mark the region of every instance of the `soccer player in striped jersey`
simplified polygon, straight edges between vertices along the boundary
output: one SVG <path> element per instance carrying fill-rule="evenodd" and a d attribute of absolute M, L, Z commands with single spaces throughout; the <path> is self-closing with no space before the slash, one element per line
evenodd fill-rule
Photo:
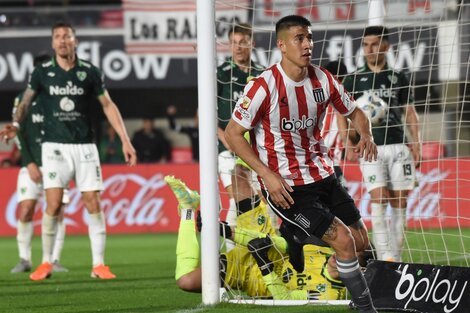
<path fill-rule="evenodd" d="M 238 102 L 225 132 L 226 139 L 235 153 L 257 172 L 263 183 L 263 191 L 267 202 L 280 217 L 296 242 L 289 241 L 289 246 L 297 249 L 289 249 L 290 259 L 297 271 L 302 271 L 304 266 L 301 247 L 309 237 L 314 236 L 323 240 L 334 249 L 340 278 L 348 289 L 355 304 L 362 313 L 376 312 L 367 284 L 359 266 L 356 251 L 363 251 L 368 245 L 367 231 L 353 200 L 335 177 L 326 148 L 321 137 L 322 124 L 327 106 L 331 105 L 340 113 L 348 117 L 361 137 L 355 151 L 367 161 L 375 160 L 378 152 L 371 133 L 370 122 L 364 112 L 357 107 L 342 85 L 327 71 L 310 64 L 313 46 L 311 23 L 301 16 L 291 15 L 281 18 L 276 24 L 277 45 L 283 55 L 280 63 L 275 64 L 247 84 L 243 95 Z M 250 131 L 251 147 L 244 138 L 244 133 Z"/>
<path fill-rule="evenodd" d="M 401 255 L 404 242 L 404 234 L 406 223 L 407 196 L 415 186 L 415 168 L 419 167 L 421 155 L 418 117 L 413 104 L 413 94 L 408 76 L 389 67 L 387 63 L 386 56 L 390 46 L 388 29 L 383 26 L 370 26 L 365 29 L 362 46 L 366 63 L 353 74 L 346 77 L 344 81 L 345 88 L 357 99 L 365 94 L 375 94 L 388 104 L 386 117 L 380 124 L 372 125 L 372 132 L 378 147 L 378 159 L 373 162 L 365 162 L 360 159 L 360 166 L 366 187 L 371 197 L 371 214 L 373 238 L 377 253 L 378 260 L 401 261 Z M 388 202 L 392 208 L 392 214 L 389 227 L 386 212 Z M 405 135 L 402 119 L 409 133 L 409 142 Z"/>

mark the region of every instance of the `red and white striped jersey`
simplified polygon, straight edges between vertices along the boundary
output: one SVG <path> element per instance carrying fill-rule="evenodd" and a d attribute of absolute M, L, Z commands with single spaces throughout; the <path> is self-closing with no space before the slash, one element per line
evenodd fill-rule
<path fill-rule="evenodd" d="M 321 180 L 333 174 L 332 162 L 328 155 L 328 150 L 324 145 L 321 135 L 322 124 L 327 106 L 331 105 L 339 112 L 344 115 L 348 115 L 355 109 L 355 103 L 343 87 L 331 74 L 317 66 L 309 65 L 308 70 L 308 75 L 302 82 L 296 82 L 290 79 L 284 72 L 281 65 L 277 63 L 263 72 L 260 76 L 250 81 L 244 89 L 244 94 L 237 103 L 231 118 L 250 131 L 251 144 L 255 152 L 262 162 L 285 179 L 289 185 L 294 186 L 307 184 Z"/>

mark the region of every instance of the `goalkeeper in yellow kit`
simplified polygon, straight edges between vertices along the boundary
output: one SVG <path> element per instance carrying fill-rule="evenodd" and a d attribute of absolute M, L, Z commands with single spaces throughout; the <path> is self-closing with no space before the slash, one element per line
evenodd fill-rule
<path fill-rule="evenodd" d="M 223 286 L 229 289 L 235 289 L 243 291 L 250 297 L 261 297 L 286 300 L 336 300 L 345 298 L 346 290 L 343 284 L 338 279 L 333 252 L 330 248 L 311 245 L 304 245 L 305 264 L 303 272 L 297 272 L 290 263 L 287 254 L 288 247 L 285 239 L 277 235 L 272 225 L 265 204 L 260 201 L 254 208 L 238 216 L 236 228 L 221 223 L 221 231 L 238 245 L 227 253 L 221 253 L 220 260 L 220 274 Z M 176 249 L 177 259 L 175 278 L 178 286 L 185 291 L 196 292 L 201 292 L 200 250 L 196 234 L 195 213 L 199 205 L 199 197 L 198 193 L 189 189 L 182 181 L 171 176 L 166 176 L 165 180 L 174 193 L 179 203 L 179 211 L 181 218 Z"/>

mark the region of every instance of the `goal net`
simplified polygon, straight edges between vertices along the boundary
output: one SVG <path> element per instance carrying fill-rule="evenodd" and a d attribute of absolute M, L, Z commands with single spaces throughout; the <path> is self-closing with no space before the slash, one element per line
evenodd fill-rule
<path fill-rule="evenodd" d="M 385 0 L 384 11 L 374 15 L 390 30 L 390 48 L 387 55 L 387 64 L 398 71 L 407 73 L 414 96 L 414 104 L 419 117 L 420 143 L 422 154 L 421 166 L 417 170 L 417 184 L 409 195 L 406 212 L 406 225 L 402 260 L 406 262 L 470 267 L 470 130 L 467 82 L 469 74 L 470 10 L 465 1 L 449 0 Z M 252 61 L 265 68 L 279 61 L 282 54 L 276 46 L 274 26 L 278 19 L 289 14 L 301 15 L 311 20 L 314 40 L 312 63 L 323 66 L 330 62 L 339 60 L 345 64 L 348 72 L 353 73 L 364 65 L 362 42 L 364 28 L 371 23 L 369 12 L 374 1 L 308 0 L 215 0 L 216 10 L 217 60 L 219 66 L 231 56 L 231 45 L 226 34 L 238 24 L 245 23 L 251 25 L 253 33 Z M 364 185 L 358 163 L 343 160 L 339 163 L 344 173 L 348 189 L 355 201 L 367 226 L 371 230 L 371 201 Z M 241 286 L 245 277 L 240 277 L 239 286 L 225 281 L 225 297 L 248 302 L 267 297 L 262 294 L 249 294 Z M 225 220 L 230 206 L 227 190 L 221 187 L 221 220 Z M 243 256 L 239 256 L 238 274 L 244 276 L 246 267 L 257 267 L 255 260 L 246 261 Z M 231 99 L 222 98 L 233 105 L 240 94 L 235 87 L 230 94 Z M 288 288 L 301 289 L 305 281 L 297 278 L 297 283 Z M 231 10 L 231 20 L 224 15 L 218 15 L 219 10 Z M 284 256 L 272 261 L 283 263 L 289 261 Z M 281 279 L 289 280 L 285 273 L 280 272 Z M 409 132 L 407 138 L 400 138 L 404 142 L 410 142 Z M 247 283 L 253 286 L 261 283 L 253 281 Z M 233 75 L 232 84 L 236 84 L 237 77 Z M 232 190 L 237 190 L 235 183 Z M 320 283 L 316 288 L 322 288 Z"/>

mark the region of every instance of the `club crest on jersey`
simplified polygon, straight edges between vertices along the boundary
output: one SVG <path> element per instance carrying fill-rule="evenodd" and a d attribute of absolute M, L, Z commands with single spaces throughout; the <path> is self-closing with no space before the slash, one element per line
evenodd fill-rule
<path fill-rule="evenodd" d="M 398 77 L 395 75 L 388 75 L 388 78 L 391 83 L 392 81 L 392 84 L 396 84 L 398 80 Z"/>
<path fill-rule="evenodd" d="M 325 101 L 325 97 L 324 93 L 323 88 L 316 88 L 312 90 L 313 95 L 314 99 L 317 103 L 319 102 L 323 102 Z"/>
<path fill-rule="evenodd" d="M 241 102 L 240 106 L 244 109 L 248 109 L 251 103 L 251 99 L 249 99 L 249 98 L 245 96 Z"/>
<path fill-rule="evenodd" d="M 77 78 L 81 81 L 84 81 L 86 79 L 87 75 L 87 73 L 83 71 L 77 71 L 76 76 L 77 74 Z"/>

